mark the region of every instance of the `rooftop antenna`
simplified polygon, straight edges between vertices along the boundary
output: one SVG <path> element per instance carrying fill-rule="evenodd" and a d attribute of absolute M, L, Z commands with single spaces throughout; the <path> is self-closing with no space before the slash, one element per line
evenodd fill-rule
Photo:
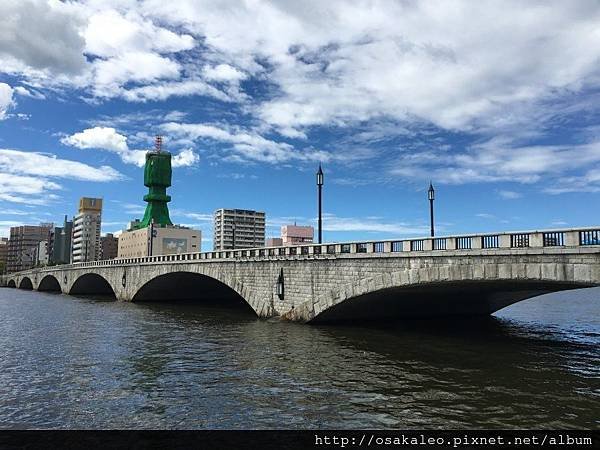
<path fill-rule="evenodd" d="M 162 148 L 162 141 L 163 139 L 161 135 L 156 135 L 155 138 L 155 150 L 159 153 L 161 152 Z"/>

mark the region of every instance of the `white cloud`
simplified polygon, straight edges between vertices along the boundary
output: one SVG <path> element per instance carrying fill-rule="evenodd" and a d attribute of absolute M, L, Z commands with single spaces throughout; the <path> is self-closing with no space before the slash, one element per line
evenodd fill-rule
<path fill-rule="evenodd" d="M 46 99 L 45 95 L 42 94 L 42 93 L 32 89 L 28 89 L 22 86 L 18 86 L 14 88 L 14 92 L 19 95 L 36 99 L 41 100 L 42 100 Z"/>
<path fill-rule="evenodd" d="M 98 127 L 89 128 L 69 136 L 64 137 L 60 140 L 63 144 L 73 146 L 82 149 L 97 149 L 106 150 L 118 154 L 124 163 L 137 165 L 139 167 L 144 166 L 145 162 L 146 150 L 138 150 L 130 149 L 127 143 L 127 137 L 119 133 L 113 127 L 108 127 L 96 126 Z M 186 149 L 173 156 L 172 163 L 173 167 L 184 167 L 194 165 L 199 161 L 199 156 L 190 149 Z"/>
<path fill-rule="evenodd" d="M 535 183 L 543 179 L 554 179 L 562 174 L 586 168 L 593 164 L 600 162 L 600 141 L 587 144 L 575 145 L 519 146 L 505 139 L 492 139 L 484 143 L 475 145 L 461 153 L 451 153 L 443 151 L 435 151 L 401 154 L 390 173 L 407 179 L 430 180 L 447 184 L 457 184 L 508 181 L 522 183 Z M 504 194 L 504 198 L 516 198 L 515 193 Z M 573 182 L 569 178 L 564 178 L 564 182 Z M 594 180 L 594 175 L 590 173 L 590 179 Z"/>
<path fill-rule="evenodd" d="M 173 156 L 172 161 L 172 167 L 185 167 L 194 165 L 199 162 L 199 156 L 190 149 L 185 149 Z"/>
<path fill-rule="evenodd" d="M 518 192 L 506 190 L 502 190 L 498 191 L 498 193 L 501 198 L 508 199 L 514 199 L 521 198 L 522 194 Z"/>
<path fill-rule="evenodd" d="M 303 138 L 312 126 L 345 126 L 384 117 L 396 123 L 430 123 L 445 129 L 472 131 L 540 127 L 558 113 L 554 103 L 600 85 L 596 61 L 600 58 L 599 10 L 593 2 L 553 2 L 525 4 L 521 2 L 449 2 L 311 1 L 292 3 L 198 0 L 103 2 L 91 0 L 79 3 L 37 0 L 6 0 L 0 4 L 0 16 L 8 17 L 0 41 L 2 70 L 45 84 L 69 84 L 87 89 L 100 98 L 121 97 L 130 102 L 160 101 L 172 96 L 208 96 L 222 101 L 241 102 L 244 110 L 289 138 Z M 250 77 L 269 86 L 267 94 L 249 102 L 246 94 L 239 91 L 239 81 Z"/>
<path fill-rule="evenodd" d="M 580 175 L 561 177 L 549 186 L 544 189 L 544 192 L 551 194 L 559 194 L 577 192 L 600 192 L 600 169 L 592 169 Z"/>
<path fill-rule="evenodd" d="M 134 11 L 130 11 L 124 16 L 114 10 L 102 10 L 91 16 L 84 34 L 86 46 L 86 51 L 101 57 L 108 57 L 121 56 L 123 52 L 138 51 L 156 51 L 162 53 L 172 53 L 191 49 L 196 45 L 193 37 L 189 35 L 179 35 L 169 30 L 155 25 L 152 21 L 144 19 Z"/>
<path fill-rule="evenodd" d="M 163 130 L 176 138 L 188 139 L 194 141 L 200 139 L 209 139 L 230 144 L 235 154 L 228 160 L 240 162 L 253 161 L 272 163 L 279 163 L 294 160 L 320 162 L 325 162 L 331 160 L 333 156 L 327 152 L 311 149 L 300 151 L 295 149 L 291 144 L 270 140 L 253 131 L 248 131 L 238 127 L 228 130 L 215 125 L 196 123 L 192 124 L 169 122 L 160 126 Z"/>
<path fill-rule="evenodd" d="M 201 80 L 183 80 L 172 82 L 166 81 L 129 89 L 121 89 L 120 94 L 125 100 L 133 102 L 160 101 L 173 96 L 183 96 L 200 95 L 212 97 L 225 102 L 229 102 L 233 100 L 229 95 Z"/>
<path fill-rule="evenodd" d="M 119 153 L 128 151 L 127 138 L 117 132 L 114 128 L 106 127 L 94 127 L 61 139 L 61 143 L 83 149 L 90 149 L 99 148 Z"/>
<path fill-rule="evenodd" d="M 428 226 L 420 226 L 403 223 L 383 222 L 379 220 L 366 218 L 357 218 L 341 217 L 331 214 L 323 214 L 323 231 L 348 232 L 369 232 L 386 233 L 397 236 L 419 236 L 428 234 L 429 230 Z"/>
<path fill-rule="evenodd" d="M 356 218 L 354 217 L 340 217 L 334 214 L 328 213 L 323 214 L 323 230 L 331 232 L 352 232 L 385 233 L 395 236 L 419 236 L 429 233 L 429 227 L 425 226 L 415 225 L 402 222 L 388 222 L 377 216 Z M 267 214 L 267 228 L 274 228 L 278 229 L 282 226 L 296 223 L 300 225 L 309 223 L 315 225 L 318 219 L 294 216 L 280 217 L 272 217 Z"/>
<path fill-rule="evenodd" d="M 190 212 L 176 209 L 172 209 L 170 213 L 174 216 L 182 216 L 188 218 L 193 219 L 199 222 L 207 222 L 212 224 L 214 218 L 213 214 L 207 213 L 202 213 Z"/>
<path fill-rule="evenodd" d="M 0 83 L 0 120 L 5 120 L 8 110 L 14 105 L 13 96 L 13 90 L 8 84 L 4 83 Z"/>
<path fill-rule="evenodd" d="M 245 73 L 227 64 L 220 64 L 213 67 L 209 66 L 205 66 L 203 69 L 204 78 L 208 80 L 223 82 L 238 82 L 246 78 L 247 76 Z"/>
<path fill-rule="evenodd" d="M 50 192 L 62 189 L 61 185 L 50 179 L 68 179 L 98 182 L 108 182 L 122 179 L 122 175 L 109 166 L 103 166 L 96 168 L 79 162 L 60 159 L 52 155 L 8 149 L 0 149 L 0 200 L 24 204 L 44 204 L 57 197 Z"/>
<path fill-rule="evenodd" d="M 446 2 L 312 1 L 294 4 L 232 2 L 226 9 L 217 1 L 179 0 L 176 6 L 157 0 L 148 0 L 142 6 L 144 14 L 160 17 L 164 22 L 183 27 L 203 39 L 212 57 L 277 85 L 277 95 L 257 105 L 255 114 L 290 136 L 314 125 L 345 125 L 384 116 L 401 121 L 425 121 L 447 129 L 472 130 L 476 127 L 501 127 L 512 124 L 527 125 L 527 118 L 541 108 L 539 102 L 568 96 L 588 85 L 598 85 L 597 62 L 600 52 L 600 38 L 596 25 L 600 19 L 600 11 L 593 3 L 553 2 L 524 5 L 520 2 Z"/>
<path fill-rule="evenodd" d="M 94 63 L 95 77 L 95 83 L 94 92 L 99 96 L 112 97 L 121 92 L 120 87 L 129 82 L 137 83 L 142 82 L 151 82 L 165 78 L 179 78 L 180 67 L 178 63 L 169 59 L 153 53 L 147 52 L 125 52 L 116 57 L 105 60 L 98 60 Z"/>
<path fill-rule="evenodd" d="M 0 149 L 0 169 L 5 175 L 10 174 L 20 174 L 53 178 L 63 178 L 99 182 L 107 182 L 121 179 L 122 175 L 114 169 L 108 166 L 102 166 L 97 168 L 75 161 L 60 159 L 53 155 L 30 152 L 8 149 Z"/>

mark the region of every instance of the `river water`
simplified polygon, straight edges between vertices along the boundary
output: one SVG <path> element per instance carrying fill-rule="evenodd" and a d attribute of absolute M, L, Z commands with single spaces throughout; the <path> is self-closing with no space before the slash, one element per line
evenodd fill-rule
<path fill-rule="evenodd" d="M 0 288 L 0 428 L 200 428 L 254 428 L 598 428 L 600 424 L 600 290 L 596 288 L 548 295 L 511 306 L 488 319 L 408 321 L 380 328 L 361 326 L 311 326 L 256 319 L 244 311 L 189 304 L 136 304 Z"/>

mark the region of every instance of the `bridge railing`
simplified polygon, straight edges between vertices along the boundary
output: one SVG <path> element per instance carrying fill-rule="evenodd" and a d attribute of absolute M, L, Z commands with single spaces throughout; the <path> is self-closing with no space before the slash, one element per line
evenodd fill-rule
<path fill-rule="evenodd" d="M 538 248 L 562 248 L 600 246 L 600 226 L 574 229 L 562 229 L 475 234 L 466 234 L 454 236 L 387 240 L 345 242 L 320 244 L 310 243 L 300 243 L 289 246 L 265 247 L 248 249 L 224 250 L 168 255 L 116 259 L 47 267 L 39 270 L 44 271 L 52 271 L 57 269 L 86 268 L 101 266 L 150 264 L 212 260 L 241 260 L 305 258 L 328 258 L 371 253 L 386 254 L 402 253 L 419 254 L 425 252 L 442 255 L 446 252 L 455 251 L 468 252 L 474 250 L 492 252 L 496 250 Z"/>

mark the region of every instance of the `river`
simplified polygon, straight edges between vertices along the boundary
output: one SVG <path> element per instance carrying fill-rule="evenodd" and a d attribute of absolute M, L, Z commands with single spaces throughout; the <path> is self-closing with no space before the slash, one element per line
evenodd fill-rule
<path fill-rule="evenodd" d="M 0 428 L 155 429 L 373 428 L 432 429 L 484 428 L 598 428 L 600 424 L 600 288 L 558 293 L 524 301 L 497 313 L 494 317 L 462 320 L 413 320 L 377 328 L 363 325 L 315 326 L 256 319 L 244 311 L 187 303 L 127 303 L 4 288 L 0 288 Z"/>

